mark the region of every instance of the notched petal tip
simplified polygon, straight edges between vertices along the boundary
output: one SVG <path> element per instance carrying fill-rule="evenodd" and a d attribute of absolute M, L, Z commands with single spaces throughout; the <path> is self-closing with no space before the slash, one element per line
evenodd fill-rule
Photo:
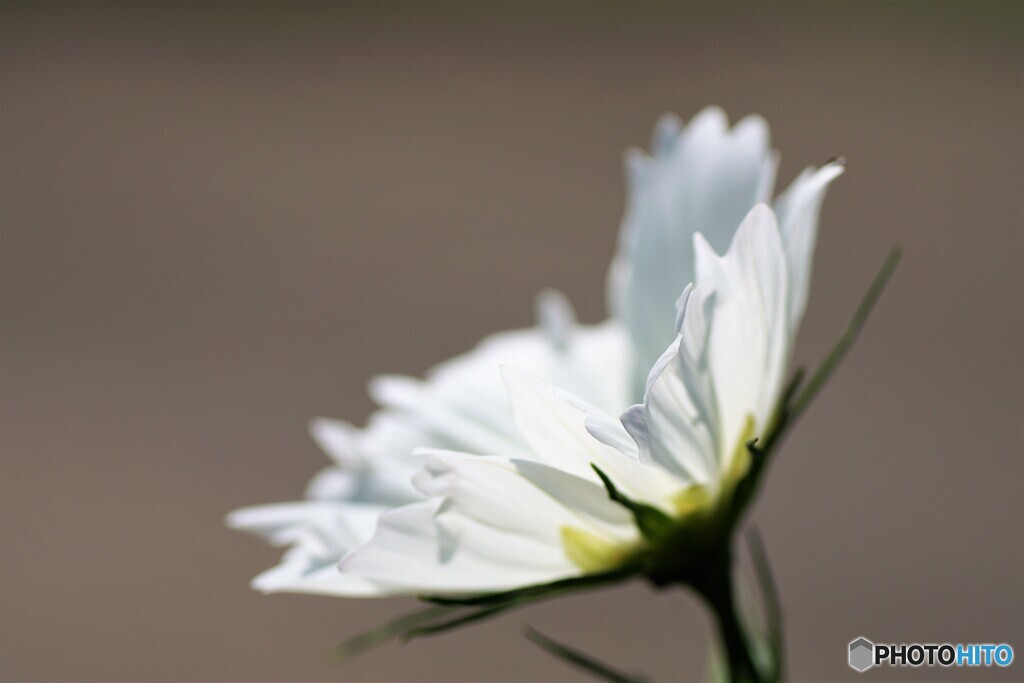
<path fill-rule="evenodd" d="M 694 287 L 694 283 L 689 283 L 680 295 L 676 302 L 676 310 L 675 329 L 678 334 L 682 327 L 686 312 Z"/>
<path fill-rule="evenodd" d="M 423 454 L 427 456 L 424 466 L 412 476 L 411 483 L 416 490 L 428 497 L 443 497 L 452 494 L 455 490 L 457 483 L 457 476 L 451 459 L 438 452 L 428 452 Z"/>
<path fill-rule="evenodd" d="M 368 383 L 367 390 L 372 399 L 383 406 L 401 409 L 416 405 L 421 396 L 421 389 L 423 381 L 415 378 L 402 375 L 393 374 L 389 375 L 381 375 L 371 378 Z"/>
<path fill-rule="evenodd" d="M 620 421 L 623 427 L 637 445 L 639 450 L 641 461 L 649 462 L 649 427 L 647 421 L 645 408 L 644 404 L 635 404 L 626 409 L 620 416 Z"/>
<path fill-rule="evenodd" d="M 669 153 L 674 145 L 683 128 L 683 123 L 679 116 L 673 113 L 665 113 L 660 116 L 656 124 L 652 135 L 651 144 L 652 153 L 656 156 L 661 156 Z"/>
<path fill-rule="evenodd" d="M 224 516 L 223 521 L 226 526 L 234 530 L 244 531 L 248 531 L 248 526 L 246 523 L 246 512 L 251 508 L 242 508 L 231 511 Z"/>
<path fill-rule="evenodd" d="M 225 517 L 224 521 L 229 528 L 265 537 L 274 545 L 281 545 L 291 541 L 275 537 L 274 530 L 293 524 L 297 517 L 302 518 L 301 514 L 295 512 L 306 503 L 271 503 L 271 504 L 248 506 L 231 511 Z"/>
<path fill-rule="evenodd" d="M 535 304 L 535 310 L 538 323 L 547 338 L 556 349 L 562 350 L 567 349 L 573 329 L 577 324 L 576 314 L 568 297 L 562 291 L 552 288 L 543 289 L 538 295 Z"/>
<path fill-rule="evenodd" d="M 308 432 L 318 446 L 322 450 L 334 461 L 346 469 L 356 468 L 362 466 L 362 459 L 358 452 L 358 438 L 359 430 L 348 422 L 329 418 L 317 417 L 309 421 L 307 428 Z"/>
<path fill-rule="evenodd" d="M 256 591 L 264 595 L 279 593 L 288 591 L 288 587 L 284 585 L 274 576 L 270 574 L 279 568 L 275 568 L 263 573 L 252 578 L 249 584 L 251 589 Z"/>
<path fill-rule="evenodd" d="M 767 149 L 770 143 L 770 127 L 766 119 L 757 114 L 748 114 L 736 122 L 730 132 L 731 137 L 735 140 L 750 144 L 757 148 Z"/>
<path fill-rule="evenodd" d="M 835 157 L 818 169 L 808 168 L 806 171 L 810 188 L 815 191 L 819 191 L 825 188 L 835 179 L 844 173 L 846 168 L 846 160 L 842 157 Z"/>
<path fill-rule="evenodd" d="M 776 222 L 776 216 L 774 211 L 767 203 L 759 202 L 753 207 L 741 223 L 739 229 L 743 228 L 744 224 L 751 223 Z"/>
<path fill-rule="evenodd" d="M 723 132 L 728 129 L 729 125 L 728 115 L 723 108 L 717 105 L 709 105 L 695 114 L 686 126 L 687 132 L 691 132 L 696 129 L 703 128 L 714 129 Z"/>

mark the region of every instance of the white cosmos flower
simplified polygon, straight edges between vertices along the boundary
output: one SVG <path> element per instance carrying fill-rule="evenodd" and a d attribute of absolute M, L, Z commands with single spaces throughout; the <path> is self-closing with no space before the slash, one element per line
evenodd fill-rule
<path fill-rule="evenodd" d="M 521 390 L 507 393 L 499 366 L 525 368 L 537 380 L 581 398 L 591 409 L 553 389 L 563 410 L 589 414 L 590 426 L 608 445 L 608 471 L 625 491 L 633 485 L 632 476 L 661 481 L 664 491 L 675 491 L 681 465 L 664 466 L 651 475 L 656 446 L 640 437 L 640 424 L 654 433 L 661 425 L 656 415 L 633 411 L 625 419 L 629 434 L 598 414 L 614 415 L 643 398 L 647 373 L 676 334 L 676 300 L 686 284 L 695 279 L 693 235 L 699 231 L 713 250 L 724 251 L 743 216 L 756 204 L 770 198 L 778 156 L 770 147 L 766 122 L 750 116 L 730 129 L 724 112 L 709 107 L 683 127 L 676 117 L 667 116 L 657 125 L 650 156 L 636 150 L 628 153 L 629 201 L 608 283 L 610 320 L 596 326 L 578 325 L 565 298 L 552 294 L 541 297 L 538 327 L 495 335 L 470 352 L 433 368 L 423 380 L 392 376 L 374 379 L 369 390 L 381 407 L 362 429 L 340 421 L 317 419 L 310 432 L 334 462 L 311 481 L 304 501 L 244 508 L 229 515 L 228 524 L 289 548 L 280 565 L 254 578 L 253 586 L 264 591 L 308 592 L 347 596 L 375 595 L 390 589 L 385 579 L 370 572 L 338 572 L 337 563 L 350 552 L 370 540 L 382 512 L 390 510 L 380 533 L 393 533 L 394 524 L 436 504 L 436 487 L 416 473 L 425 463 L 424 448 L 497 456 L 506 460 L 482 459 L 479 466 L 521 477 L 521 462 L 535 462 L 544 448 L 519 416 L 525 408 Z M 789 276 L 786 311 L 788 334 L 792 335 L 805 307 L 819 208 L 829 182 L 843 171 L 838 162 L 803 172 L 774 203 Z M 604 501 L 597 508 L 613 515 L 607 519 L 597 516 L 586 523 L 600 526 L 594 538 L 634 533 Z M 615 452 L 629 449 L 630 432 L 640 445 L 637 463 L 621 464 Z M 429 460 L 427 473 L 463 467 L 438 454 Z M 444 527 L 440 522 L 433 533 L 422 529 L 424 544 Z M 585 462 L 582 481 L 593 484 Z"/>
<path fill-rule="evenodd" d="M 711 513 L 745 472 L 750 459 L 746 444 L 765 432 L 780 397 L 793 338 L 791 282 L 802 279 L 790 270 L 774 212 L 760 204 L 743 220 L 726 255 L 719 258 L 699 233 L 695 238 L 697 282 L 680 297 L 678 335 L 650 372 L 644 402 L 625 411 L 620 422 L 523 370 L 506 369 L 504 375 L 517 426 L 531 451 L 517 458 L 429 450 L 423 453 L 428 462 L 412 482 L 428 500 L 381 514 L 374 539 L 345 557 L 341 573 L 374 581 L 382 593 L 458 594 L 504 590 L 616 568 L 645 548 L 630 511 L 611 499 L 591 464 L 598 466 L 629 499 L 655 507 L 684 524 L 692 516 Z"/>
<path fill-rule="evenodd" d="M 729 131 L 726 114 L 713 106 L 701 112 L 685 128 L 676 116 L 666 115 L 659 121 L 652 138 L 652 155 L 630 149 L 626 157 L 629 197 L 620 235 L 619 249 L 612 263 L 608 277 L 609 305 L 613 316 L 625 325 L 635 348 L 636 376 L 640 382 L 674 336 L 674 305 L 681 290 L 694 279 L 693 235 L 700 231 L 713 249 L 722 252 L 728 245 L 740 221 L 755 204 L 770 202 L 779 155 L 770 149 L 768 124 L 761 117 L 748 116 Z M 842 172 L 842 162 L 832 162 L 819 169 L 807 168 L 774 203 L 788 255 L 803 277 L 810 278 L 810 263 L 815 245 L 819 210 L 828 184 Z M 797 322 L 803 314 L 810 280 L 794 283 L 791 316 Z"/>
<path fill-rule="evenodd" d="M 254 578 L 253 587 L 266 592 L 283 591 L 359 596 L 377 592 L 368 582 L 338 573 L 337 564 L 347 552 L 371 538 L 380 512 L 425 498 L 412 485 L 412 478 L 424 461 L 414 450 L 424 446 L 497 454 L 506 457 L 527 457 L 530 449 L 517 432 L 499 368 L 506 361 L 529 367 L 555 383 L 587 397 L 606 410 L 615 411 L 629 404 L 630 345 L 622 329 L 610 321 L 598 326 L 577 326 L 563 297 L 549 292 L 540 298 L 541 327 L 504 333 L 486 339 L 473 351 L 432 368 L 425 380 L 391 376 L 377 377 L 371 384 L 370 393 L 384 407 L 373 414 L 363 430 L 337 420 L 315 419 L 309 428 L 315 440 L 335 462 L 315 476 L 307 488 L 305 501 L 257 506 L 236 510 L 228 516 L 228 525 L 260 534 L 274 545 L 291 546 L 280 564 Z"/>

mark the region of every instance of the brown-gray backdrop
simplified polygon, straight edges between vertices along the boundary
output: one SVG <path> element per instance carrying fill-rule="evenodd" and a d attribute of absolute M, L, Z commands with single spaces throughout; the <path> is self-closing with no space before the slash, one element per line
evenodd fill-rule
<path fill-rule="evenodd" d="M 533 294 L 548 284 L 566 290 L 588 322 L 603 316 L 603 280 L 623 206 L 622 149 L 645 143 L 658 114 L 670 109 L 687 118 L 708 103 L 768 117 L 783 157 L 779 181 L 840 153 L 849 160 L 824 209 L 812 299 L 797 358 L 812 363 L 829 347 L 892 242 L 906 244 L 906 259 L 858 347 L 782 452 L 756 514 L 773 555 L 787 611 L 792 675 L 807 680 L 854 678 L 845 661 L 848 640 L 1010 642 L 1024 658 L 1022 366 L 1022 11 L 1014 4 L 502 5 L 3 4 L 0 25 L 2 105 L 0 286 L 2 414 L 0 676 L 17 679 L 576 679 L 576 674 L 525 644 L 518 633 L 525 623 L 662 679 L 702 676 L 709 630 L 704 614 L 682 593 L 661 599 L 641 586 L 547 604 L 456 635 L 376 651 L 339 670 L 323 664 L 325 646 L 413 604 L 255 594 L 246 583 L 280 553 L 223 526 L 223 514 L 240 505 L 293 498 L 325 460 L 304 432 L 314 414 L 363 420 L 371 408 L 363 386 L 378 371 L 419 373 L 495 330 L 530 324 Z M 874 671 L 873 678 L 1024 677 L 1019 660 L 1010 671 Z"/>

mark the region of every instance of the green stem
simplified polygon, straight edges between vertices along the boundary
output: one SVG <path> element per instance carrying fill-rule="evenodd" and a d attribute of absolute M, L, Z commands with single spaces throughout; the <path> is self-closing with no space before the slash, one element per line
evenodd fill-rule
<path fill-rule="evenodd" d="M 764 603 L 765 616 L 767 621 L 769 640 L 773 653 L 769 680 L 778 681 L 782 679 L 784 667 L 785 648 L 782 610 L 777 588 L 773 575 L 764 542 L 758 529 L 753 526 L 748 531 L 747 538 L 752 562 Z"/>
<path fill-rule="evenodd" d="M 751 653 L 750 641 L 744 632 L 736 607 L 730 557 L 727 552 L 717 561 L 708 566 L 708 571 L 693 581 L 693 586 L 709 606 L 715 617 L 728 668 L 728 679 L 733 683 L 766 683 L 762 678 Z"/>

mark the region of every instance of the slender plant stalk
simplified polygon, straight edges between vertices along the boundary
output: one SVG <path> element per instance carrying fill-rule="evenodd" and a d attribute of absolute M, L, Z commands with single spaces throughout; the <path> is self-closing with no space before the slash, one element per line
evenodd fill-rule
<path fill-rule="evenodd" d="M 723 648 L 728 669 L 728 677 L 731 683 L 767 683 L 762 677 L 755 662 L 751 648 L 752 643 L 745 632 L 736 608 L 734 585 L 729 554 L 725 552 L 703 575 L 693 581 L 693 587 L 708 605 L 715 617 L 721 644 Z"/>
<path fill-rule="evenodd" d="M 770 679 L 776 681 L 782 680 L 785 660 L 785 646 L 782 609 L 777 587 L 772 571 L 766 548 L 762 536 L 756 526 L 752 526 L 747 533 L 747 539 L 756 576 L 765 606 L 765 616 L 768 624 L 769 636 L 773 654 L 771 665 Z"/>

